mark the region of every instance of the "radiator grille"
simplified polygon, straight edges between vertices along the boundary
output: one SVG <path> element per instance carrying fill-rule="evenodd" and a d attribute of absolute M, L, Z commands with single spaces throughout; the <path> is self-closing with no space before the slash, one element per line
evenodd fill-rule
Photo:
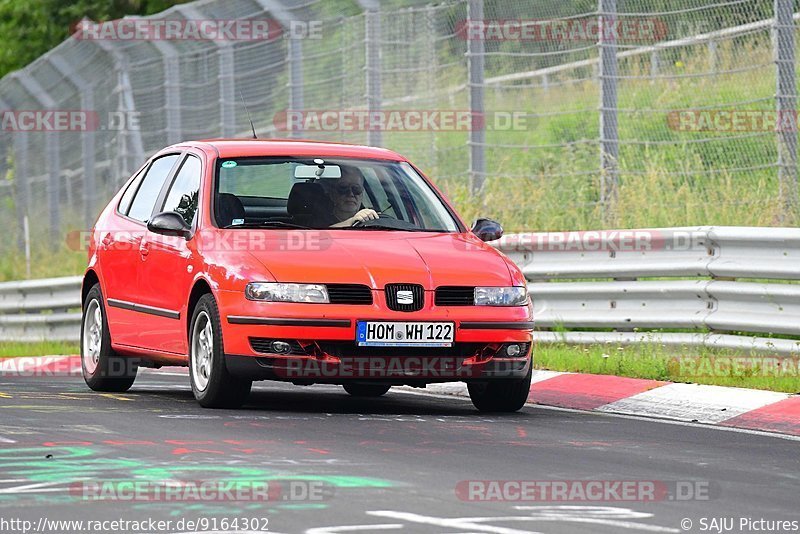
<path fill-rule="evenodd" d="M 441 286 L 436 289 L 435 294 L 435 305 L 440 306 L 470 306 L 474 305 L 474 294 L 475 288 L 471 286 Z"/>
<path fill-rule="evenodd" d="M 373 297 L 372 292 L 368 286 L 356 284 L 326 284 L 331 305 L 332 304 L 372 305 L 373 301 Z"/>
<path fill-rule="evenodd" d="M 417 311 L 422 309 L 424 305 L 424 289 L 421 285 L 415 284 L 387 284 L 385 288 L 386 299 L 388 308 L 395 311 L 412 312 Z M 410 299 L 410 303 L 406 301 Z"/>

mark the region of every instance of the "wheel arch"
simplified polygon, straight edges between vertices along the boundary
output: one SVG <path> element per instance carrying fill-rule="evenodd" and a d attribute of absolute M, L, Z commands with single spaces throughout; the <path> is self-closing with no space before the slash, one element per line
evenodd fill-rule
<path fill-rule="evenodd" d="M 81 288 L 81 307 L 83 307 L 85 303 L 86 298 L 89 292 L 94 285 L 100 283 L 99 275 L 92 269 L 88 269 L 84 275 Z"/>
<path fill-rule="evenodd" d="M 203 278 L 198 278 L 193 284 L 186 310 L 186 315 L 185 330 L 187 342 L 191 342 L 189 338 L 191 326 L 191 322 L 194 309 L 201 297 L 206 294 L 213 294 L 210 283 Z"/>

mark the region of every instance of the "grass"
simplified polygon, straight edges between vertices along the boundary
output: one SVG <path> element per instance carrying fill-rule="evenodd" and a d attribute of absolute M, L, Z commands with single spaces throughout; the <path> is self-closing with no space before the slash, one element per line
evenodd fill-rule
<path fill-rule="evenodd" d="M 78 343 L 68 342 L 45 341 L 41 342 L 0 342 L 0 358 L 31 356 L 54 355 L 71 355 L 79 353 L 79 347 Z"/>
<path fill-rule="evenodd" d="M 697 347 L 667 347 L 657 344 L 645 344 L 626 346 L 611 344 L 602 345 L 574 346 L 558 343 L 549 344 L 541 343 L 535 347 L 534 360 L 537 369 L 610 375 L 675 382 L 682 382 L 768 390 L 789 393 L 800 393 L 800 359 L 737 351 Z"/>

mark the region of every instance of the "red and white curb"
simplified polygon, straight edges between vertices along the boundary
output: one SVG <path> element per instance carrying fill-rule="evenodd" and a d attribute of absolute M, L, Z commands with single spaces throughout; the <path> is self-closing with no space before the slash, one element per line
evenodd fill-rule
<path fill-rule="evenodd" d="M 800 436 L 800 396 L 768 391 L 739 388 L 666 382 L 613 376 L 558 372 L 538 370 L 534 372 L 528 402 L 555 407 L 648 417 L 714 425 Z M 468 396 L 466 385 L 462 383 L 430 385 L 425 389 L 432 393 Z"/>
<path fill-rule="evenodd" d="M 611 376 L 536 370 L 533 375 L 528 403 L 564 408 L 648 417 L 714 425 L 800 436 L 800 396 L 760 390 L 667 382 Z M 62 375 L 81 376 L 80 356 L 60 356 L 23 357 L 0 359 L 0 376 L 55 376 Z M 462 396 L 468 396 L 466 385 L 462 383 L 430 384 L 424 391 L 429 393 Z M 144 372 L 185 375 L 189 372 L 186 368 L 167 367 L 162 370 L 144 369 Z"/>

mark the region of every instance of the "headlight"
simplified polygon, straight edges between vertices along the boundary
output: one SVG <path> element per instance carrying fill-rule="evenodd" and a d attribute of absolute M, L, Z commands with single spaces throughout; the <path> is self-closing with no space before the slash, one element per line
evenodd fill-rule
<path fill-rule="evenodd" d="M 486 306 L 522 306 L 527 304 L 527 287 L 476 287 L 474 294 L 474 304 Z"/>
<path fill-rule="evenodd" d="M 277 302 L 325 303 L 329 303 L 329 299 L 327 289 L 325 285 L 317 284 L 301 284 L 285 283 L 263 282 L 254 282 L 248 284 L 245 289 L 245 297 L 250 300 Z"/>

